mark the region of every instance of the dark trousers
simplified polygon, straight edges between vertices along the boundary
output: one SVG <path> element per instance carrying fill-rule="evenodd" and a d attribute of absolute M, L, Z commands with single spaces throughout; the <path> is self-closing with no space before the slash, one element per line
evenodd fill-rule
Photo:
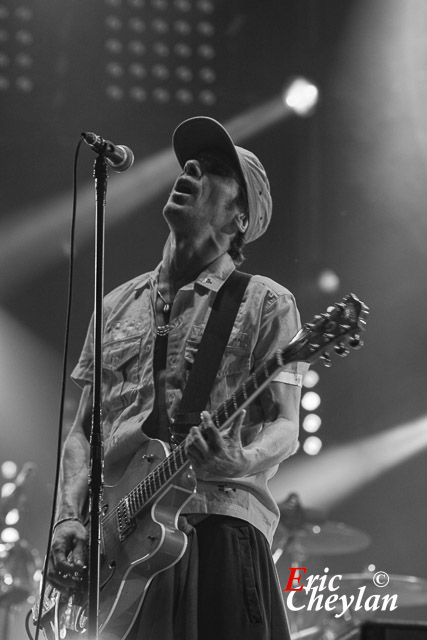
<path fill-rule="evenodd" d="M 199 555 L 198 600 L 198 631 L 200 640 L 286 640 L 289 635 L 282 595 L 267 541 L 260 531 L 245 521 L 229 517 L 212 515 L 196 525 Z"/>
<path fill-rule="evenodd" d="M 139 618 L 128 640 L 286 640 L 290 638 L 281 591 L 267 541 L 260 531 L 245 521 L 227 516 L 211 515 L 188 529 L 189 546 L 182 559 L 174 566 L 155 577 L 147 592 Z"/>

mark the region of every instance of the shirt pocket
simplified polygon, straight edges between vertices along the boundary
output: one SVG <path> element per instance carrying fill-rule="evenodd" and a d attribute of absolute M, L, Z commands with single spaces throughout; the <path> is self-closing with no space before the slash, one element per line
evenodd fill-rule
<path fill-rule="evenodd" d="M 249 374 L 251 355 L 249 344 L 248 334 L 233 330 L 226 346 L 217 372 L 218 379 L 230 375 L 245 373 Z M 187 372 L 190 370 L 194 362 L 204 331 L 204 325 L 197 325 L 192 327 L 190 334 L 185 345 L 185 367 Z"/>
<path fill-rule="evenodd" d="M 103 353 L 103 384 L 104 400 L 113 408 L 125 405 L 129 403 L 131 394 L 135 392 L 140 380 L 140 366 L 141 336 L 133 336 L 131 338 L 104 344 Z"/>

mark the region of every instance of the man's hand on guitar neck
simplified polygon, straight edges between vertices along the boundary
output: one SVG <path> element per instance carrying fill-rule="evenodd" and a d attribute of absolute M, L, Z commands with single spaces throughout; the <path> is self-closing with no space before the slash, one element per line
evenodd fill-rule
<path fill-rule="evenodd" d="M 228 477 L 242 477 L 249 471 L 249 462 L 241 440 L 241 428 L 246 414 L 243 410 L 229 428 L 221 433 L 214 424 L 208 412 L 204 411 L 202 415 L 202 422 L 200 426 L 191 428 L 185 444 L 186 453 L 196 472 L 207 473 Z"/>
<path fill-rule="evenodd" d="M 48 567 L 48 572 L 47 576 L 50 583 L 59 590 L 66 591 L 74 589 L 79 582 L 83 579 L 84 572 L 86 568 L 86 561 L 87 531 L 83 524 L 76 520 L 67 520 L 58 524 L 54 533 Z"/>

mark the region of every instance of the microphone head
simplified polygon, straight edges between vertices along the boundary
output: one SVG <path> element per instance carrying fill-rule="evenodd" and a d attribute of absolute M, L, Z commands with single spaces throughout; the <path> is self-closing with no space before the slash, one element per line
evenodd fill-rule
<path fill-rule="evenodd" d="M 123 153 L 123 159 L 119 162 L 114 162 L 108 159 L 107 160 L 108 164 L 112 167 L 114 171 L 118 172 L 122 172 L 128 170 L 133 165 L 134 161 L 134 154 L 132 150 L 128 147 L 124 145 L 116 145 L 115 149 L 120 149 Z"/>

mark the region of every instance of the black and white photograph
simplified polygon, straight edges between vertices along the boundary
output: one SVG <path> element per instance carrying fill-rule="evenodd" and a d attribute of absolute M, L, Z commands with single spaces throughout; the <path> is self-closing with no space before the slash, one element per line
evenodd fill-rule
<path fill-rule="evenodd" d="M 427 640 L 427 329 L 427 2 L 421 0 L 0 0 L 0 395 L 0 640 Z"/>

